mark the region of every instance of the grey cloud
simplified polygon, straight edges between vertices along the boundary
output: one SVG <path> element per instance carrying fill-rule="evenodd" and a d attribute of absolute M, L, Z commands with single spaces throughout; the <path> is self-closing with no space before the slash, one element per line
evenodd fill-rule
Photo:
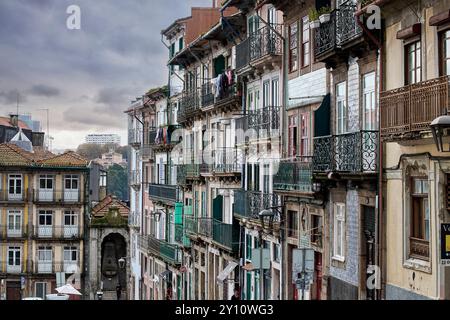
<path fill-rule="evenodd" d="M 35 96 L 52 97 L 59 96 L 61 93 L 61 91 L 57 88 L 50 86 L 41 84 L 39 85 L 34 85 L 29 91 L 30 94 Z"/>
<path fill-rule="evenodd" d="M 27 97 L 19 92 L 18 90 L 14 89 L 15 90 L 4 91 L 0 91 L 0 100 L 3 104 L 8 105 L 17 104 L 18 100 L 19 100 L 19 104 L 27 101 Z"/>

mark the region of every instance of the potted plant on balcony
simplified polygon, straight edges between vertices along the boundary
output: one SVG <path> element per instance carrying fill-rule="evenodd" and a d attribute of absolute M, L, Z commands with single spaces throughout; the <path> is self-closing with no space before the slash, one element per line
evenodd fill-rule
<path fill-rule="evenodd" d="M 331 17 L 330 12 L 331 14 L 331 8 L 327 6 L 328 7 L 322 7 L 319 11 L 319 19 L 321 24 L 329 22 Z"/>
<path fill-rule="evenodd" d="M 319 15 L 318 11 L 314 8 L 310 8 L 309 13 L 310 28 L 313 29 L 319 28 L 320 26 Z"/>

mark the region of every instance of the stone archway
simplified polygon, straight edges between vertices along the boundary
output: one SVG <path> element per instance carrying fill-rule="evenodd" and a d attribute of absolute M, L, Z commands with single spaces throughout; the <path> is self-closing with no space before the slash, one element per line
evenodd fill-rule
<path fill-rule="evenodd" d="M 127 287 L 127 266 L 120 268 L 119 263 L 119 258 L 127 258 L 127 240 L 121 233 L 116 232 L 114 233 L 109 233 L 102 238 L 101 245 L 100 275 L 100 280 L 103 282 L 103 291 L 115 291 L 118 284 L 120 284 L 124 292 Z"/>

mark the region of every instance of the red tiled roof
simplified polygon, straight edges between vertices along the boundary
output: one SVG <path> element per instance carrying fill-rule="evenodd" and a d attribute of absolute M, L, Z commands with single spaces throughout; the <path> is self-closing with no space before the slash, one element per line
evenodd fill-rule
<path fill-rule="evenodd" d="M 123 202 L 116 198 L 110 195 L 106 197 L 92 209 L 93 215 L 96 217 L 104 217 L 106 213 L 108 213 L 110 208 L 113 207 L 117 207 L 119 208 L 119 212 L 121 216 L 126 217 L 128 216 L 130 210 L 128 206 Z"/>
<path fill-rule="evenodd" d="M 0 117 L 0 126 L 13 127 L 13 126 L 10 122 L 10 118 L 8 117 Z M 20 120 L 19 120 L 18 124 L 21 129 L 30 130 L 31 130 L 26 123 Z"/>

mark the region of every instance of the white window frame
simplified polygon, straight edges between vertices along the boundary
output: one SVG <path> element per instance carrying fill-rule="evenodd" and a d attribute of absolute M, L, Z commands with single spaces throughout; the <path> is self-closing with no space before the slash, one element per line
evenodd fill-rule
<path fill-rule="evenodd" d="M 22 235 L 23 223 L 23 214 L 22 210 L 8 210 L 7 213 L 7 236 L 10 237 L 19 237 Z M 11 215 L 13 218 L 13 223 L 11 228 L 11 226 L 10 219 Z M 19 222 L 17 227 L 17 225 L 17 217 L 19 217 Z"/>
<path fill-rule="evenodd" d="M 345 262 L 345 257 L 346 251 L 345 253 L 346 234 L 345 229 L 346 231 L 346 207 L 345 203 L 334 203 L 333 226 L 333 255 L 332 259 L 342 262 Z M 340 253 L 338 249 L 338 248 L 340 247 Z"/>
<path fill-rule="evenodd" d="M 36 282 L 35 285 L 35 296 L 40 298 L 45 299 L 48 291 L 48 283 L 46 282 Z M 39 296 L 38 293 L 38 285 L 40 285 L 44 287 L 42 288 L 44 292 L 43 291 L 44 295 L 43 296 Z"/>
<path fill-rule="evenodd" d="M 335 94 L 336 100 L 336 134 L 339 135 L 346 134 L 348 131 L 348 117 L 347 94 L 347 81 L 342 81 L 344 82 L 337 83 L 335 88 L 336 92 Z M 339 95 L 339 90 L 342 85 L 343 87 L 343 95 Z"/>
<path fill-rule="evenodd" d="M 12 273 L 19 273 L 21 272 L 22 264 L 22 248 L 19 246 L 9 246 L 7 250 L 7 272 Z M 10 264 L 10 253 L 13 252 L 13 264 Z M 17 256 L 18 255 L 19 257 L 19 263 L 18 265 L 16 264 Z"/>
<path fill-rule="evenodd" d="M 21 174 L 9 174 L 8 177 L 8 187 L 7 185 L 8 191 L 8 200 L 21 200 L 24 193 L 24 182 L 23 175 Z M 11 188 L 11 182 L 14 181 L 12 188 L 13 188 L 13 193 L 10 192 Z M 19 189 L 18 183 L 16 182 L 20 181 L 20 193 L 16 191 Z"/>
<path fill-rule="evenodd" d="M 363 115 L 363 126 L 364 130 L 378 130 L 378 110 L 376 100 L 376 75 L 375 71 L 364 74 L 362 77 L 362 93 Z M 367 81 L 373 76 L 373 82 Z M 366 102 L 369 101 L 370 105 Z"/>

